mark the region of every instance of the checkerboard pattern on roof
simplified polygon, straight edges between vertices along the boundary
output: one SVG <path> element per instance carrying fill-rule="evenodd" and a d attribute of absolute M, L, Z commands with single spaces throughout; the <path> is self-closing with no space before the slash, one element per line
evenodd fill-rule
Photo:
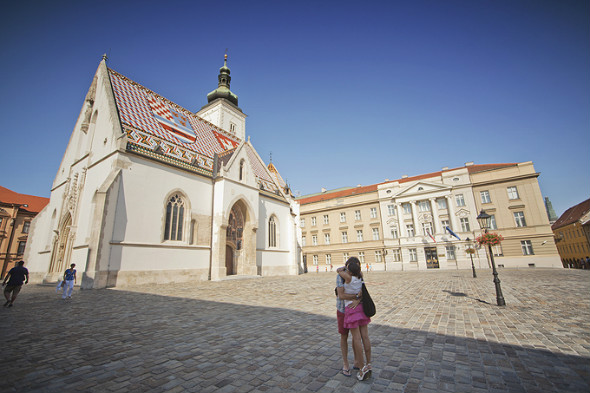
<path fill-rule="evenodd" d="M 114 71 L 109 69 L 112 85 L 122 122 L 138 129 L 185 148 L 211 157 L 216 153 L 221 153 L 227 148 L 227 139 L 237 146 L 238 141 L 227 135 L 223 134 L 212 125 L 181 107 L 175 105 L 175 109 L 182 112 L 187 116 L 196 136 L 195 143 L 186 143 L 181 141 L 170 132 L 163 128 L 155 118 L 149 104 L 149 99 L 156 105 L 158 113 L 167 114 L 166 108 L 173 104 L 171 104 L 146 88 L 131 81 Z M 216 134 L 220 135 L 224 138 L 218 138 Z M 163 117 L 169 117 L 158 114 Z"/>
<path fill-rule="evenodd" d="M 257 155 L 250 146 L 249 144 L 246 144 L 246 151 L 254 173 L 258 180 L 263 186 L 265 190 L 270 191 L 274 191 L 278 189 L 264 166 L 260 161 Z"/>

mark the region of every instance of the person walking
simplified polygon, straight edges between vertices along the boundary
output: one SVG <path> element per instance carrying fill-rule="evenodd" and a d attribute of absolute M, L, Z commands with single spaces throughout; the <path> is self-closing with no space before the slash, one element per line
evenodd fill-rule
<path fill-rule="evenodd" d="M 70 269 L 67 269 L 64 273 L 64 274 L 63 278 L 65 283 L 63 288 L 63 292 L 62 299 L 71 298 L 72 293 L 73 291 L 74 285 L 76 282 L 76 270 L 74 269 L 76 265 L 75 264 L 71 264 Z"/>
<path fill-rule="evenodd" d="M 368 325 L 371 320 L 364 314 L 362 302 L 354 308 L 351 300 L 345 300 L 345 307 L 344 327 L 350 329 L 352 336 L 352 340 L 353 350 L 355 354 L 355 361 L 359 364 L 363 365 L 357 376 L 358 380 L 363 381 L 370 377 L 372 373 L 371 358 L 371 345 L 368 332 Z M 356 257 L 351 257 L 348 262 L 345 268 L 339 268 L 338 273 L 344 280 L 344 290 L 345 294 L 354 295 L 358 298 L 362 288 L 363 281 L 360 261 Z"/>
<path fill-rule="evenodd" d="M 340 345 L 342 356 L 343 366 L 340 372 L 347 377 L 351 377 L 351 371 L 348 359 L 348 343 L 349 329 L 344 327 L 345 307 L 345 300 L 352 300 L 352 307 L 356 307 L 360 301 L 359 296 L 352 294 L 344 294 L 344 280 L 340 274 L 337 274 L 336 280 L 337 312 L 338 331 L 340 335 Z M 353 368 L 358 370 L 360 369 L 359 364 L 356 363 L 357 356 L 355 352 L 355 359 Z M 343 269 L 347 266 L 343 267 L 338 269 Z M 347 260 L 346 264 L 348 264 Z"/>
<path fill-rule="evenodd" d="M 27 284 L 29 280 L 29 274 L 28 269 L 24 267 L 24 261 L 19 261 L 17 265 L 11 269 L 5 277 L 2 286 L 5 286 L 4 291 L 4 295 L 6 299 L 5 307 L 12 307 L 14 302 L 19 294 L 23 284 Z"/>

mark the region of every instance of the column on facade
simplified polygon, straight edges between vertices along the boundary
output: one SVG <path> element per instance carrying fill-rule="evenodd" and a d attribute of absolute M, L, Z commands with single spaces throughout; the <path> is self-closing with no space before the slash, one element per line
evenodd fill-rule
<path fill-rule="evenodd" d="M 456 232 L 457 225 L 456 227 L 454 207 L 452 195 L 448 195 L 447 197 L 446 195 L 447 202 L 447 206 L 449 214 L 449 224 L 452 230 Z"/>
<path fill-rule="evenodd" d="M 397 211 L 399 236 L 402 237 L 406 237 L 408 236 L 407 231 L 404 224 L 402 204 L 400 203 L 395 203 L 396 213 Z"/>
<path fill-rule="evenodd" d="M 436 198 L 429 198 L 429 199 L 431 206 L 432 213 L 433 219 L 433 224 L 434 228 L 433 229 L 435 234 L 438 233 L 442 233 L 445 231 L 441 231 L 439 218 L 438 209 L 436 201 Z"/>
<path fill-rule="evenodd" d="M 414 227 L 414 236 L 418 236 L 418 226 L 417 217 L 418 217 L 416 205 L 416 201 L 411 201 L 412 216 L 412 220 Z"/>

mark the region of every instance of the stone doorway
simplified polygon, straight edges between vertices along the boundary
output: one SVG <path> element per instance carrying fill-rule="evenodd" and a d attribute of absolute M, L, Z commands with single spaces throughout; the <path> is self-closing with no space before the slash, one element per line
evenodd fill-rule
<path fill-rule="evenodd" d="M 233 275 L 235 274 L 234 269 L 234 253 L 233 249 L 230 245 L 226 245 L 226 254 L 225 263 L 226 271 L 226 275 Z"/>
<path fill-rule="evenodd" d="M 430 248 L 425 248 L 426 264 L 427 268 L 430 269 L 435 268 L 439 268 L 439 264 L 436 247 L 428 247 Z"/>

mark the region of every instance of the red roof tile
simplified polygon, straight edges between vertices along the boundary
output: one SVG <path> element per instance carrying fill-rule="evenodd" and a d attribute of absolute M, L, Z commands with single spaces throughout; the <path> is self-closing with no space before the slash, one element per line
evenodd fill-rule
<path fill-rule="evenodd" d="M 552 226 L 552 231 L 557 229 L 573 223 L 579 220 L 584 214 L 590 210 L 590 199 L 587 199 L 579 204 L 572 207 L 565 211 L 559 218 Z"/>
<path fill-rule="evenodd" d="M 35 196 L 24 194 L 20 194 L 1 186 L 0 187 L 0 203 L 26 205 L 29 207 L 21 207 L 21 209 L 26 211 L 38 213 L 49 203 L 49 198 Z"/>

